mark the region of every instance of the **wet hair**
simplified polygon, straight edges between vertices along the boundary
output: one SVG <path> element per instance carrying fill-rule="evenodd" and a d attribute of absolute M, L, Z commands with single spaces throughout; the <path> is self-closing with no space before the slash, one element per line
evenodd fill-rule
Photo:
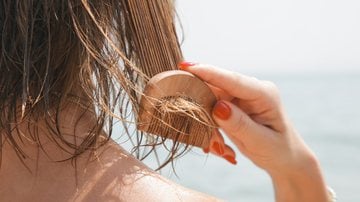
<path fill-rule="evenodd" d="M 152 139 L 150 143 L 141 131 L 131 131 L 129 124 L 129 113 L 136 117 L 139 108 L 138 101 L 145 84 L 150 77 L 164 70 L 176 69 L 176 64 L 182 60 L 182 56 L 176 34 L 174 22 L 175 12 L 172 0 L 100 0 L 0 0 L 0 134 L 1 147 L 6 141 L 15 150 L 20 159 L 26 159 L 27 155 L 21 145 L 21 136 L 13 131 L 18 130 L 18 125 L 25 119 L 37 120 L 41 119 L 46 121 L 51 140 L 72 155 L 68 159 L 63 160 L 73 159 L 87 150 L 94 150 L 108 141 L 112 133 L 114 118 L 119 119 L 123 124 L 124 131 L 130 136 L 135 132 L 134 154 L 140 159 L 147 156 L 158 145 L 163 143 L 164 139 Z M 95 124 L 89 130 L 89 134 L 80 143 L 74 144 L 65 137 L 59 126 L 59 115 L 64 104 L 75 101 L 84 108 L 93 109 L 96 116 Z M 175 143 L 170 150 L 169 157 L 160 168 L 177 156 Z M 36 131 L 31 133 L 30 138 L 41 148 L 42 144 Z M 152 147 L 148 152 L 140 156 L 139 148 L 144 144 Z M 105 138 L 100 138 L 101 132 L 105 127 L 107 133 Z"/>

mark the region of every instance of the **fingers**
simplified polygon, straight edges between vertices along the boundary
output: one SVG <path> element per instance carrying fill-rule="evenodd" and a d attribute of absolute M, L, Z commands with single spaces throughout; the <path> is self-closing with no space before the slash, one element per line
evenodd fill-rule
<path fill-rule="evenodd" d="M 237 73 L 207 65 L 199 64 L 191 64 L 190 66 L 180 65 L 181 69 L 192 73 L 200 78 L 206 82 L 221 89 L 222 89 L 232 96 L 237 97 L 241 99 L 249 100 L 256 99 L 264 93 L 264 88 L 261 82 L 257 78 L 247 76 Z"/>
<path fill-rule="evenodd" d="M 225 100 L 229 101 L 235 98 L 223 90 L 217 87 L 210 84 L 207 84 L 210 88 L 214 94 L 216 96 L 217 100 Z"/>
<path fill-rule="evenodd" d="M 237 164 L 237 162 L 235 158 L 236 155 L 234 150 L 228 145 L 225 145 L 224 154 L 222 155 L 222 159 L 223 158 L 232 164 L 235 165 Z"/>
<path fill-rule="evenodd" d="M 222 136 L 218 130 L 214 130 L 214 133 L 210 141 L 209 148 L 205 148 L 203 149 L 205 153 L 211 153 L 222 158 L 223 158 L 232 164 L 236 165 L 237 163 L 237 161 L 235 159 L 236 155 L 234 151 L 230 146 L 226 145 Z"/>
<path fill-rule="evenodd" d="M 244 150 L 244 145 L 247 147 L 254 148 L 258 147 L 258 144 L 269 138 L 271 138 L 270 134 L 270 130 L 262 125 L 255 122 L 245 113 L 239 108 L 230 102 L 221 100 L 214 106 L 213 113 L 213 117 L 216 122 L 224 131 L 228 136 L 235 144 L 239 149 L 241 151 L 247 153 Z"/>
<path fill-rule="evenodd" d="M 218 99 L 230 101 L 234 104 L 242 109 L 242 111 L 259 123 L 269 127 L 279 132 L 285 131 L 286 127 L 284 123 L 284 115 L 281 109 L 281 103 L 279 93 L 277 87 L 272 82 L 266 81 L 261 81 L 253 77 L 246 76 L 241 74 L 207 65 L 191 63 L 185 63 L 180 63 L 179 67 L 184 70 L 192 73 L 202 79 L 211 86 Z"/>

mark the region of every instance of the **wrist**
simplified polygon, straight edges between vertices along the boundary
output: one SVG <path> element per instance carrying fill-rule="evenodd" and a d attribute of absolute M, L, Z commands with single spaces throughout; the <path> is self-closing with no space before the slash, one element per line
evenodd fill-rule
<path fill-rule="evenodd" d="M 285 155 L 288 156 L 282 160 L 277 166 L 266 170 L 273 179 L 279 179 L 279 180 L 285 177 L 288 178 L 295 179 L 300 177 L 306 174 L 311 175 L 315 173 L 321 173 L 320 163 L 319 162 L 317 158 L 311 150 L 307 149 L 307 147 L 303 147 L 301 151 L 291 152 Z"/>
<path fill-rule="evenodd" d="M 327 202 L 329 199 L 327 191 L 326 185 L 323 178 L 319 163 L 315 157 L 311 158 L 304 165 L 291 170 L 286 170 L 283 172 L 275 172 L 269 173 L 272 179 L 275 189 L 276 201 L 280 202 L 283 201 L 293 201 L 322 202 L 322 201 Z"/>
<path fill-rule="evenodd" d="M 271 176 L 276 178 L 284 176 L 290 176 L 295 177 L 299 175 L 299 173 L 310 173 L 316 170 L 320 170 L 320 165 L 318 160 L 316 156 L 303 140 L 293 127 L 289 127 L 283 136 L 287 137 L 285 140 L 285 145 L 281 145 L 282 149 L 276 155 L 276 160 L 269 168 L 265 169 Z"/>

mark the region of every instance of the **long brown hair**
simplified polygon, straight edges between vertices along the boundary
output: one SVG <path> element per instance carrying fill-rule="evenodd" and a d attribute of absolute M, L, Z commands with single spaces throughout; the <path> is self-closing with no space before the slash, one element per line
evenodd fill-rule
<path fill-rule="evenodd" d="M 19 143 L 20 137 L 14 137 L 13 131 L 17 129 L 17 125 L 26 117 L 36 120 L 42 118 L 47 121 L 54 141 L 59 141 L 59 145 L 64 144 L 71 148 L 71 159 L 90 149 L 95 149 L 107 142 L 112 134 L 113 118 L 118 118 L 123 122 L 124 129 L 127 134 L 131 134 L 128 124 L 128 115 L 131 111 L 135 116 L 138 111 L 138 99 L 145 84 L 149 77 L 165 69 L 174 69 L 182 57 L 174 26 L 174 9 L 172 0 L 149 1 L 145 0 L 66 0 L 62 1 L 52 0 L 0 0 L 0 7 L 0 134 L 0 141 L 9 143 L 17 153 L 20 159 L 26 159 L 26 154 Z M 91 129 L 88 136 L 79 144 L 70 143 L 63 136 L 56 118 L 61 110 L 61 106 L 74 97 L 83 99 L 86 107 L 96 109 L 96 123 Z M 143 137 L 143 133 L 135 130 L 136 135 L 135 152 L 142 145 L 147 144 L 153 147 L 163 141 L 148 144 Z M 41 143 L 35 133 L 31 135 L 33 141 L 41 148 Z M 104 139 L 99 138 L 101 131 L 106 127 L 108 136 Z M 170 162 L 174 156 L 173 152 L 165 163 Z"/>

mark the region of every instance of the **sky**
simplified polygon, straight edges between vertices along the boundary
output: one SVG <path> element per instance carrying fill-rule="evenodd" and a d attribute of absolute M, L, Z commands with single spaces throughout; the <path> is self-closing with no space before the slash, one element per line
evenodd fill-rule
<path fill-rule="evenodd" d="M 360 70 L 360 1 L 356 0 L 220 0 L 176 0 L 178 14 L 183 27 L 184 37 L 183 50 L 186 60 L 216 65 L 228 69 L 259 72 L 258 71 L 270 72 L 277 71 L 295 72 L 304 71 L 333 71 Z"/>

